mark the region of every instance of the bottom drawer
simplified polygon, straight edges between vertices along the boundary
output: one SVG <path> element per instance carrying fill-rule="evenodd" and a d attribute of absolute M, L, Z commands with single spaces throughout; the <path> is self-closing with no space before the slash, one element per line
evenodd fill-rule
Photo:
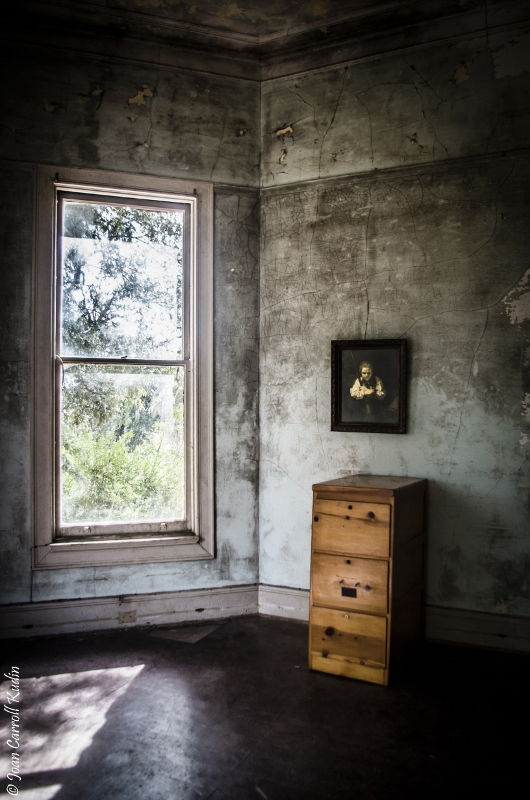
<path fill-rule="evenodd" d="M 312 606 L 310 620 L 310 659 L 329 659 L 371 667 L 384 668 L 386 664 L 387 619 L 385 618 Z"/>

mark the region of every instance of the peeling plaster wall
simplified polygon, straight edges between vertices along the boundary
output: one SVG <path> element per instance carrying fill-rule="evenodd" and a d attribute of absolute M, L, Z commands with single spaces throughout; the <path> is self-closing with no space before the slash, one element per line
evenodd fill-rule
<path fill-rule="evenodd" d="M 8 54 L 11 77 L 2 94 L 2 118 L 0 122 L 4 157 L 26 161 L 117 170 L 171 177 L 190 178 L 243 186 L 257 186 L 259 179 L 259 90 L 255 85 L 206 76 L 131 64 L 64 57 L 47 50 L 39 58 L 29 50 L 19 49 Z"/>
<path fill-rule="evenodd" d="M 428 598 L 439 605 L 528 615 L 530 399 L 528 231 L 528 97 L 530 75 L 528 31 L 516 27 L 474 39 L 418 48 L 340 68 L 263 85 L 261 100 L 256 85 L 186 72 L 16 47 L 9 54 L 0 123 L 5 161 L 0 172 L 3 269 L 0 318 L 3 421 L 1 461 L 0 602 L 20 602 L 210 587 L 258 581 L 284 586 L 308 587 L 312 482 L 358 471 L 425 476 L 430 479 Z M 218 558 L 211 562 L 30 572 L 30 330 L 33 164 L 96 167 L 163 176 L 213 180 L 216 184 L 215 249 L 215 346 L 217 526 Z M 405 436 L 330 433 L 330 339 L 395 336 L 409 339 L 411 361 L 409 433 Z M 259 272 L 258 194 L 260 151 L 262 155 L 262 266 Z M 258 456 L 260 460 L 260 520 L 257 528 Z M 259 442 L 257 422 L 258 366 L 261 410 Z"/>
<path fill-rule="evenodd" d="M 529 179 L 527 102 L 530 79 L 522 31 L 473 42 L 430 47 L 263 87 L 263 179 L 262 216 L 260 381 L 260 582 L 302 588 L 309 587 L 312 482 L 358 472 L 426 477 L 430 482 L 427 601 L 444 606 L 530 616 L 530 441 Z M 397 337 L 409 339 L 410 369 L 408 432 L 405 436 L 330 432 L 330 340 Z"/>
<path fill-rule="evenodd" d="M 3 603 L 104 596 L 253 583 L 257 582 L 257 444 L 259 224 L 257 182 L 259 157 L 259 89 L 248 84 L 140 67 L 61 58 L 48 52 L 41 58 L 22 50 L 11 64 L 11 78 L 5 92 L 2 118 L 3 158 L 0 193 L 3 267 L 0 317 L 3 427 L 1 458 L 0 599 Z M 210 180 L 226 185 L 216 188 L 214 241 L 216 490 L 217 558 L 212 561 L 30 572 L 31 457 L 30 442 L 30 360 L 32 236 L 34 162 L 121 170 L 152 175 Z"/>
<path fill-rule="evenodd" d="M 0 553 L 0 591 L 5 591 L 6 602 L 27 601 L 30 591 L 31 573 L 29 567 L 30 511 L 30 365 L 29 361 L 32 245 L 31 237 L 33 210 L 33 171 L 31 167 L 13 164 L 9 166 L 0 165 L 0 238 L 2 258 L 0 273 L 0 369 L 1 373 L 0 412 Z"/>
<path fill-rule="evenodd" d="M 262 116 L 263 132 L 262 174 L 263 186 L 275 186 L 300 181 L 511 150 L 527 147 L 530 112 L 523 99 L 530 89 L 530 34 L 523 29 L 491 34 L 486 38 L 410 50 L 401 55 L 372 60 L 335 70 L 269 84 L 264 87 Z"/>

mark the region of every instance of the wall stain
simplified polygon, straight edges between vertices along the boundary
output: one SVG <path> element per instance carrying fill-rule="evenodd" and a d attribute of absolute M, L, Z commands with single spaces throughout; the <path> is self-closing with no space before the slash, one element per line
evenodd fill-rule
<path fill-rule="evenodd" d="M 218 558 L 219 576 L 220 580 L 228 580 L 231 576 L 232 566 L 237 559 L 237 553 L 231 543 L 225 540 L 220 547 L 220 553 Z"/>
<path fill-rule="evenodd" d="M 446 552 L 447 557 L 445 565 L 440 575 L 438 585 L 438 593 L 440 600 L 450 602 L 465 600 L 465 593 L 458 587 L 457 582 L 462 574 L 463 558 L 461 548 L 457 545 Z"/>
<path fill-rule="evenodd" d="M 504 606 L 508 607 L 517 601 L 530 599 L 530 554 L 522 554 L 516 559 L 500 560 L 496 558 L 483 558 L 482 563 L 493 578 L 493 582 L 490 603 L 496 608 Z"/>

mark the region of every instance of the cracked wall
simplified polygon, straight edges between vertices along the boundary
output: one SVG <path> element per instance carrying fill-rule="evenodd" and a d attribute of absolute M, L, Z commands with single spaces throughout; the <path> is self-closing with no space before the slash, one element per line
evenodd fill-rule
<path fill-rule="evenodd" d="M 529 419 L 525 419 L 522 398 L 530 388 L 529 326 L 520 309 L 528 298 L 528 186 L 530 165 L 526 158 L 502 158 L 487 165 L 423 172 L 420 168 L 397 177 L 362 176 L 324 185 L 277 189 L 262 200 L 261 367 L 261 414 L 260 570 L 263 583 L 308 587 L 311 519 L 311 483 L 356 472 L 421 476 L 430 480 L 430 496 L 428 596 L 434 604 L 530 614 L 528 586 L 521 580 L 511 583 L 511 571 L 521 572 L 529 555 L 530 470 Z M 331 339 L 408 338 L 410 359 L 409 424 L 406 436 L 330 432 L 330 343 Z"/>
<path fill-rule="evenodd" d="M 0 326 L 3 418 L 2 422 L 0 543 L 3 555 L 0 571 L 1 603 L 44 600 L 104 596 L 253 583 L 257 582 L 257 458 L 259 221 L 257 185 L 259 156 L 259 89 L 247 84 L 128 65 L 64 58 L 47 51 L 42 61 L 22 50 L 13 64 L 1 122 L 4 160 L 0 173 L 2 213 L 1 218 L 3 260 Z M 216 495 L 217 557 L 214 561 L 172 563 L 30 572 L 31 504 L 30 396 L 31 386 L 30 357 L 33 189 L 35 162 L 88 167 L 212 181 L 216 184 L 214 236 Z"/>
<path fill-rule="evenodd" d="M 428 575 L 428 599 L 436 604 L 517 614 L 530 614 L 527 585 L 530 438 L 528 225 L 527 98 L 530 78 L 527 31 L 514 28 L 469 41 L 457 40 L 262 86 L 262 146 L 259 142 L 260 98 L 256 85 L 144 65 L 17 48 L 11 51 L 0 124 L 6 161 L 1 172 L 3 254 L 1 344 L 4 393 L 0 541 L 4 555 L 0 571 L 3 602 L 128 594 L 256 582 L 264 583 L 308 587 L 312 482 L 358 471 L 426 476 L 431 487 Z M 33 165 L 37 162 L 215 181 L 215 336 L 217 560 L 209 562 L 30 572 L 30 326 Z M 330 433 L 330 339 L 406 336 L 411 358 L 409 433 L 405 436 Z M 259 269 L 258 195 L 260 151 L 262 155 L 262 263 Z M 258 457 L 260 461 L 260 528 L 257 524 Z M 260 441 L 257 426 L 258 365 L 260 385 Z"/>
<path fill-rule="evenodd" d="M 306 589 L 309 585 L 312 483 L 357 472 L 427 477 L 430 483 L 427 601 L 439 605 L 520 615 L 530 614 L 528 578 L 530 514 L 530 326 L 528 263 L 528 113 L 526 101 L 530 78 L 522 47 L 525 31 L 490 35 L 487 40 L 439 45 L 267 85 L 263 88 L 262 225 L 260 367 L 260 581 Z M 408 338 L 410 359 L 408 432 L 405 436 L 330 432 L 330 340 L 339 339 Z"/>
<path fill-rule="evenodd" d="M 255 85 L 195 74 L 159 69 L 153 67 L 68 57 L 49 51 L 39 59 L 32 53 L 19 48 L 10 54 L 11 77 L 3 94 L 3 111 L 0 125 L 5 157 L 15 160 L 146 173 L 167 177 L 191 178 L 244 186 L 258 186 L 259 165 L 259 90 Z"/>
<path fill-rule="evenodd" d="M 411 50 L 402 54 L 350 65 L 343 68 L 267 84 L 263 90 L 262 124 L 263 128 L 262 181 L 265 187 L 307 180 L 524 148 L 528 143 L 529 109 L 521 99 L 530 89 L 530 32 L 518 29 L 490 34 L 486 37 Z M 293 130 L 280 138 L 276 132 L 289 127 Z"/>

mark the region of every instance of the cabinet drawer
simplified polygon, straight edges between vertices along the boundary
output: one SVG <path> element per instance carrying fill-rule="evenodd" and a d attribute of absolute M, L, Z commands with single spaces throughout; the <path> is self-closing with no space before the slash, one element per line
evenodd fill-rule
<path fill-rule="evenodd" d="M 388 557 L 390 550 L 390 505 L 374 503 L 366 503 L 318 499 L 314 501 L 313 516 L 313 550 L 336 553 L 348 553 Z"/>
<path fill-rule="evenodd" d="M 387 624 L 386 618 L 345 612 L 331 609 L 312 607 L 310 623 L 310 654 L 313 659 L 325 658 L 375 667 L 384 667 L 386 663 L 386 646 Z"/>
<path fill-rule="evenodd" d="M 312 573 L 312 602 L 319 605 L 343 609 L 357 610 L 372 613 L 386 614 L 388 602 L 388 562 L 318 553 L 314 553 Z"/>

